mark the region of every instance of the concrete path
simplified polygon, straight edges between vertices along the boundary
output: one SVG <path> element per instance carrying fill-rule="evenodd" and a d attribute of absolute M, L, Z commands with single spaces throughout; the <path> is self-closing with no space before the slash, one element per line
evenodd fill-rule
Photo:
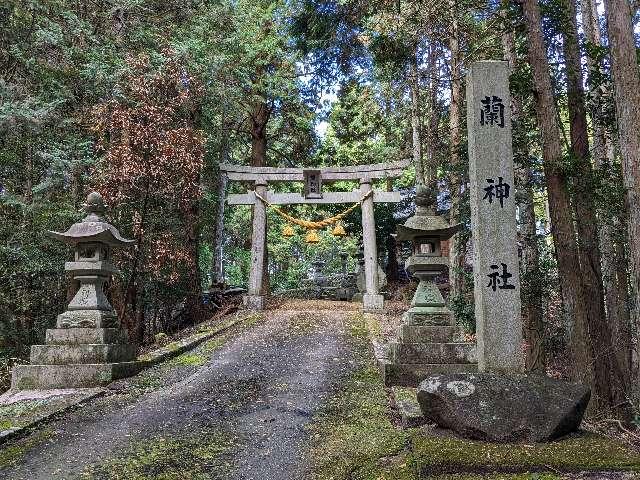
<path fill-rule="evenodd" d="M 267 313 L 267 319 L 231 337 L 219 348 L 215 340 L 170 362 L 155 367 L 136 377 L 112 385 L 111 393 L 38 429 L 29 436 L 3 446 L 0 453 L 0 479 L 17 480 L 95 478 L 161 478 L 251 480 L 280 480 L 305 478 L 306 425 L 355 364 L 344 324 L 355 313 L 335 307 L 337 311 L 275 311 Z"/>

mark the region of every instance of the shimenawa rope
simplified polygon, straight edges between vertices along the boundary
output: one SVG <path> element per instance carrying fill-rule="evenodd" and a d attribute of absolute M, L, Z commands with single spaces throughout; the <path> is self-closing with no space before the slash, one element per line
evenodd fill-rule
<path fill-rule="evenodd" d="M 362 204 L 364 200 L 365 200 L 373 194 L 373 190 L 371 190 L 363 195 L 361 199 L 353 205 L 344 211 L 336 215 L 326 219 L 316 222 L 298 219 L 289 215 L 269 202 L 263 197 L 261 195 L 254 191 L 255 196 L 271 208 L 278 214 L 290 222 L 305 228 L 308 229 L 317 229 L 324 228 L 335 223 L 343 218 Z"/>

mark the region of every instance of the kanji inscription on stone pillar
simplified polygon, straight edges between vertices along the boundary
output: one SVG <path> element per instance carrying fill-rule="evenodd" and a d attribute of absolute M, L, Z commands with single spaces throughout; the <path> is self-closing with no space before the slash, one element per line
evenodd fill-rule
<path fill-rule="evenodd" d="M 516 212 L 512 144 L 508 63 L 500 61 L 482 61 L 472 64 L 467 79 L 467 111 L 471 214 L 472 226 L 475 309 L 478 349 L 478 369 L 483 372 L 518 372 L 523 370 L 521 303 L 517 245 Z"/>

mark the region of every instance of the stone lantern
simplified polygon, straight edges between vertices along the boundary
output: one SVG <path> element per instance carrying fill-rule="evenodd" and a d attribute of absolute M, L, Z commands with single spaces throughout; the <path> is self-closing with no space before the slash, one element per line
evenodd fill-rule
<path fill-rule="evenodd" d="M 438 323 L 440 314 L 449 317 L 451 313 L 446 307 L 444 300 L 434 280 L 437 276 L 447 272 L 449 267 L 449 258 L 442 255 L 442 242 L 451 238 L 460 228 L 460 224 L 450 225 L 443 217 L 436 214 L 429 198 L 433 195 L 424 187 L 419 185 L 416 195 L 416 214 L 408 219 L 405 224 L 397 227 L 397 241 L 411 241 L 413 245 L 413 253 L 407 260 L 405 266 L 408 273 L 418 279 L 419 283 L 411 305 L 411 309 L 407 312 L 408 316 L 427 316 L 430 323 Z"/>
<path fill-rule="evenodd" d="M 65 263 L 65 268 L 80 285 L 76 294 L 69 304 L 67 311 L 58 316 L 57 328 L 113 328 L 118 326 L 118 319 L 103 290 L 103 286 L 117 270 L 110 261 L 110 248 L 130 245 L 136 241 L 123 238 L 115 227 L 104 220 L 105 207 L 101 196 L 98 192 L 89 193 L 84 209 L 89 215 L 80 222 L 73 225 L 64 233 L 49 231 L 48 235 L 71 245 L 74 249 L 75 257 L 74 261 Z"/>
<path fill-rule="evenodd" d="M 103 286 L 117 270 L 110 260 L 111 248 L 130 245 L 135 241 L 123 238 L 115 227 L 104 219 L 105 206 L 100 193 L 94 192 L 88 195 L 84 209 L 88 215 L 81 221 L 73 225 L 65 232 L 48 232 L 49 236 L 63 241 L 74 247 L 74 261 L 66 262 L 65 268 L 79 284 L 79 288 L 64 313 L 57 316 L 57 328 L 46 330 L 46 345 L 33 345 L 31 349 L 31 365 L 21 365 L 14 368 L 12 380 L 12 390 L 93 387 L 106 384 L 115 379 L 127 376 L 137 372 L 136 347 L 128 342 L 125 333 L 119 327 L 117 315 L 104 293 Z"/>
<path fill-rule="evenodd" d="M 460 331 L 455 325 L 452 312 L 447 308 L 445 301 L 435 281 L 436 277 L 449 271 L 449 258 L 442 255 L 442 242 L 451 238 L 459 229 L 461 225 L 450 225 L 443 217 L 436 214 L 433 204 L 435 194 L 423 186 L 418 186 L 416 194 L 416 213 L 403 224 L 397 227 L 397 241 L 411 241 L 413 245 L 413 253 L 407 260 L 405 266 L 408 273 L 418 279 L 419 283 L 409 309 L 404 315 L 398 333 L 398 338 L 390 343 L 388 362 L 383 364 L 386 385 L 415 386 L 430 374 L 466 371 L 476 371 L 475 344 L 462 342 Z"/>

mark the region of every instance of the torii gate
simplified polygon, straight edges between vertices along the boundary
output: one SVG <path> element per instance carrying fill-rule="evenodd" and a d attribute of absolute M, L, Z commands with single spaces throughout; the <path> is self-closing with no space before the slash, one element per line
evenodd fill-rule
<path fill-rule="evenodd" d="M 379 292 L 376 235 L 374 212 L 374 203 L 397 203 L 401 201 L 401 192 L 372 191 L 372 180 L 398 178 L 409 164 L 409 159 L 397 162 L 343 167 L 334 167 L 315 169 L 258 167 L 241 166 L 226 164 L 220 165 L 220 170 L 230 181 L 253 182 L 255 188 L 244 194 L 229 194 L 226 201 L 230 205 L 253 205 L 253 222 L 251 268 L 247 295 L 243 299 L 244 307 L 254 310 L 263 310 L 265 306 L 265 296 L 263 284 L 267 219 L 265 202 L 257 197 L 256 193 L 273 205 L 300 204 L 326 204 L 355 203 L 364 198 L 361 206 L 362 218 L 366 292 L 363 296 L 363 311 L 380 311 L 384 305 L 384 298 Z M 305 193 L 276 193 L 267 191 L 268 182 L 305 182 Z M 360 184 L 360 189 L 349 192 L 322 192 L 322 183 L 329 183 L 343 180 L 357 180 Z"/>

